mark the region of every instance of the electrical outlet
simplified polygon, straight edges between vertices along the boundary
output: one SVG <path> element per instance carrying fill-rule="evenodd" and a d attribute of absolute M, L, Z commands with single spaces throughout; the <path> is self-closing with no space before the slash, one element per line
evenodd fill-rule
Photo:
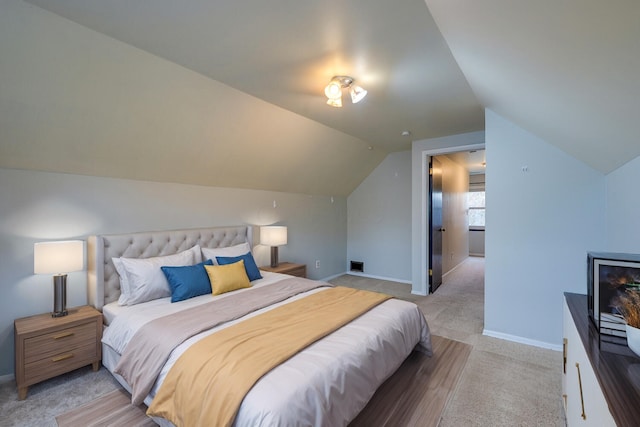
<path fill-rule="evenodd" d="M 320 260 L 316 260 L 315 263 L 315 267 L 316 269 L 320 268 Z"/>

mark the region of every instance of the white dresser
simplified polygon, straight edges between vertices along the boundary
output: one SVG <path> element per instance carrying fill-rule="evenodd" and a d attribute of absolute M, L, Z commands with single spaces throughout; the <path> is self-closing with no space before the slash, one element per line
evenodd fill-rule
<path fill-rule="evenodd" d="M 634 379 L 629 368 L 640 363 L 640 358 L 635 357 L 625 346 L 613 345 L 600 347 L 598 333 L 588 317 L 586 295 L 565 294 L 563 320 L 564 354 L 562 390 L 568 427 L 581 426 L 607 427 L 612 426 L 640 426 L 640 384 L 634 384 Z"/>

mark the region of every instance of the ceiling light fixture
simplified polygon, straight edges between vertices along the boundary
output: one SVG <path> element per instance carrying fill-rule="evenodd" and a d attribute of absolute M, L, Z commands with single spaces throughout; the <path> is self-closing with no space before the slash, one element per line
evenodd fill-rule
<path fill-rule="evenodd" d="M 354 84 L 354 79 L 349 76 L 334 76 L 325 88 L 325 94 L 328 99 L 327 104 L 334 107 L 342 107 L 342 90 L 346 88 L 349 89 L 351 99 L 354 104 L 359 102 L 367 95 L 367 91 L 361 87 Z"/>

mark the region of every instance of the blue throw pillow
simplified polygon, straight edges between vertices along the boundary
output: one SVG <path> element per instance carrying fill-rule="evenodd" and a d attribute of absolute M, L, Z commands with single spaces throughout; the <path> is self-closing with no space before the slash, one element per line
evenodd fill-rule
<path fill-rule="evenodd" d="M 216 257 L 218 264 L 223 265 L 231 264 L 239 261 L 244 260 L 245 269 L 250 281 L 252 281 L 263 278 L 262 277 L 259 270 L 250 251 L 244 255 L 232 257 Z"/>
<path fill-rule="evenodd" d="M 198 296 L 208 294 L 212 292 L 208 275 L 203 265 L 213 265 L 213 261 L 210 259 L 195 265 L 189 266 L 179 266 L 175 267 L 169 266 L 162 266 L 161 268 L 169 284 L 171 292 L 171 301 L 172 303 Z"/>

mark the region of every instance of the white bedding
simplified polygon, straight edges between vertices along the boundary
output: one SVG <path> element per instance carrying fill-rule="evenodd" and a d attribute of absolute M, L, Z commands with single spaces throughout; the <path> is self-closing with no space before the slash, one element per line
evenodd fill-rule
<path fill-rule="evenodd" d="M 307 348 L 261 378 L 246 396 L 235 419 L 235 426 L 295 426 L 299 425 L 332 426 L 347 425 L 366 404 L 380 384 L 394 372 L 418 343 L 430 350 L 429 330 L 424 317 L 416 305 L 405 301 L 391 299 L 376 307 L 347 325 Z M 105 305 L 105 313 L 111 320 L 103 335 L 103 343 L 121 354 L 130 339 L 141 326 L 155 318 L 210 301 L 210 294 L 171 305 L 169 297 L 134 306 L 116 308 Z M 240 319 L 192 337 L 174 350 L 146 401 L 150 402 L 172 365 L 191 344 L 216 331 L 241 321 Z M 263 286 L 291 276 L 263 272 L 263 279 L 253 282 L 253 286 Z M 251 317 L 286 303 L 286 301 L 253 313 L 245 317 Z M 294 297 L 298 299 L 313 292 L 323 292 L 322 288 Z M 163 425 L 171 425 L 165 420 L 155 420 Z M 233 292 L 250 292 L 251 288 Z"/>
<path fill-rule="evenodd" d="M 153 300 L 148 302 L 131 306 L 120 306 L 117 301 L 108 304 L 103 307 L 104 322 L 106 326 L 111 326 L 115 317 L 122 314 L 121 320 L 116 323 L 122 323 L 121 327 L 116 324 L 117 331 L 112 331 L 114 342 L 106 342 L 103 336 L 103 341 L 115 349 L 122 348 L 118 343 L 117 339 L 122 339 L 128 342 L 129 336 L 122 337 L 121 334 L 127 332 L 135 332 L 146 323 L 154 319 L 183 310 L 203 304 L 211 301 L 212 295 L 208 294 L 171 304 L 170 297 Z M 283 279 L 291 277 L 283 274 L 261 271 L 262 279 L 251 282 L 252 288 L 255 288 L 271 284 Z M 231 295 L 251 290 L 249 289 L 241 289 L 236 291 L 217 295 L 215 299 L 223 299 Z"/>

